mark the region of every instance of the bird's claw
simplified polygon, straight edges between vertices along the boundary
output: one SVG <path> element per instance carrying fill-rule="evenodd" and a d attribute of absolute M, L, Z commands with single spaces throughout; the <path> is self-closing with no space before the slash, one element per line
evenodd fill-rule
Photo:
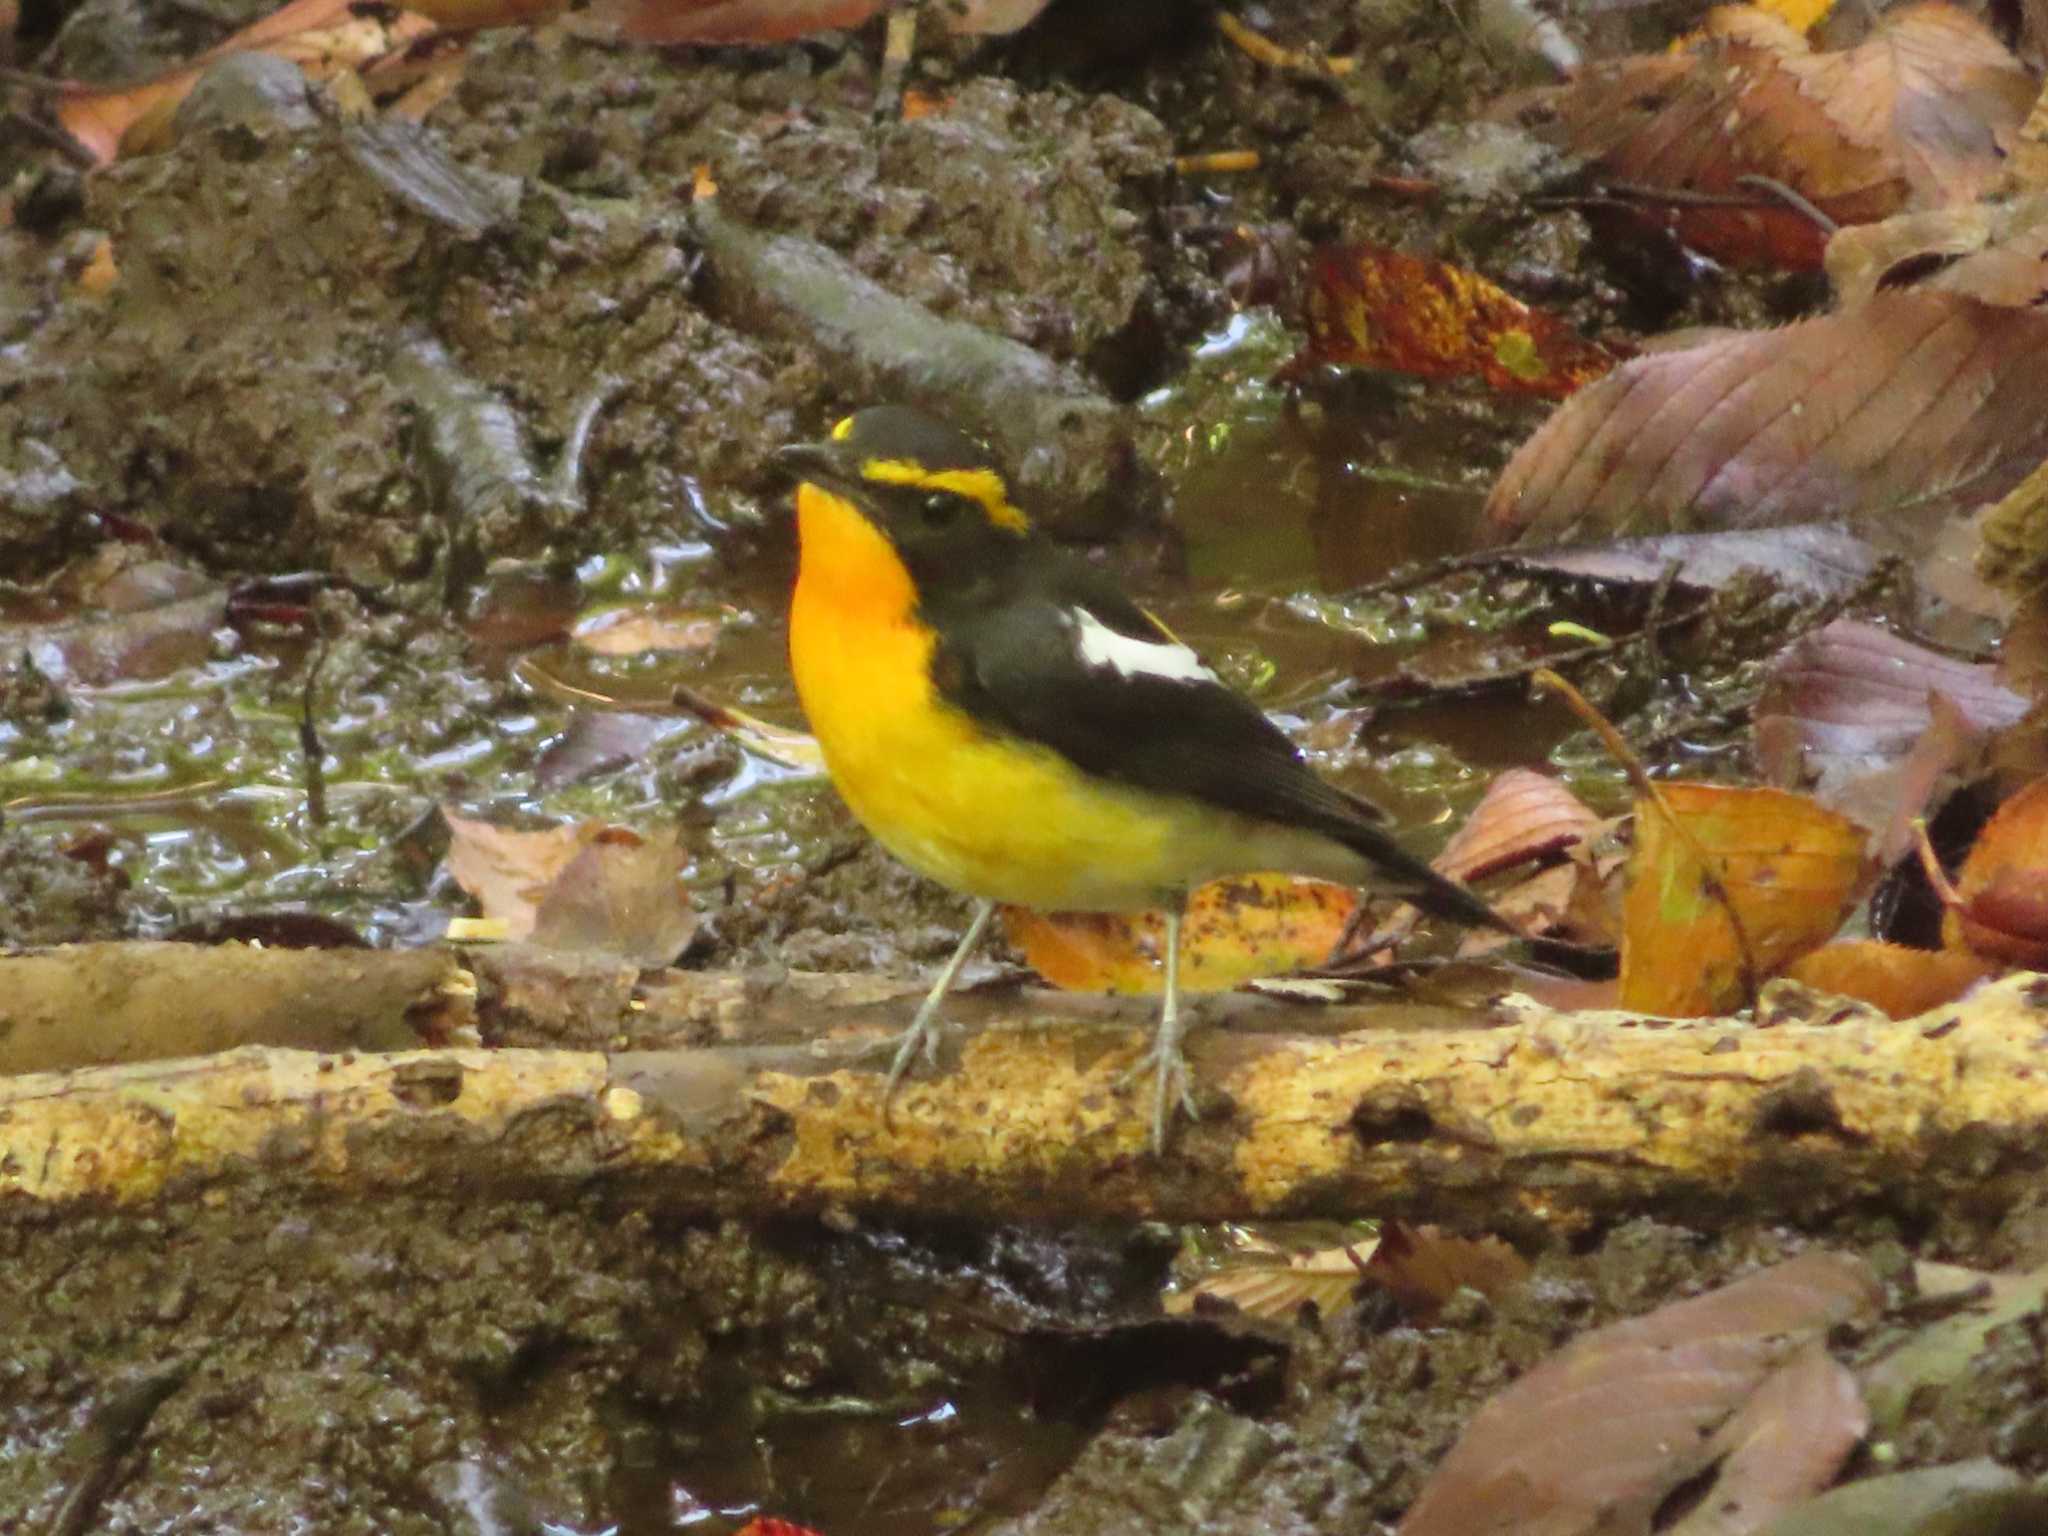
<path fill-rule="evenodd" d="M 885 1079 L 883 1101 L 884 1126 L 893 1126 L 891 1117 L 894 1099 L 903 1081 L 910 1074 L 920 1054 L 928 1066 L 937 1066 L 944 1026 L 938 1022 L 920 1019 L 904 1030 L 899 1039 Z"/>
<path fill-rule="evenodd" d="M 1152 1078 L 1153 1102 L 1151 1146 L 1155 1155 L 1163 1155 L 1176 1106 L 1192 1122 L 1200 1119 L 1185 1054 L 1177 1042 L 1156 1041 L 1118 1080 L 1119 1086 L 1137 1083 L 1149 1074 Z"/>

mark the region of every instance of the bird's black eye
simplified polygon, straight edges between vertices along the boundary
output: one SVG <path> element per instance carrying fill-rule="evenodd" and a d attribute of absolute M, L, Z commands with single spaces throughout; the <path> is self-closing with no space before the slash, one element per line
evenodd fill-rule
<path fill-rule="evenodd" d="M 948 526 L 955 520 L 961 505 L 961 498 L 949 492 L 934 492 L 925 496 L 920 503 L 920 511 L 923 522 L 927 527 L 938 528 Z"/>

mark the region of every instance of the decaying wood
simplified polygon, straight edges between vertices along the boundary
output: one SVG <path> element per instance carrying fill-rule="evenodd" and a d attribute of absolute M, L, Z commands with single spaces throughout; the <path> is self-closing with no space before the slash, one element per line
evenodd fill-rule
<path fill-rule="evenodd" d="M 1020 1220 L 1376 1213 L 1503 1228 L 1574 1225 L 1615 1212 L 1661 1212 L 1688 1220 L 1814 1218 L 1855 1206 L 1911 1212 L 1958 1206 L 1995 1214 L 2048 1164 L 2048 981 L 2021 975 L 1914 1021 L 1764 1026 L 1556 1014 L 1523 1002 L 1465 1014 L 1394 1008 L 1307 1010 L 1242 999 L 1217 1000 L 1227 1026 L 1200 1031 L 1191 1048 L 1203 1120 L 1181 1128 L 1164 1159 L 1147 1153 L 1143 1095 L 1119 1082 L 1145 1044 L 1146 1004 L 1028 993 L 964 1000 L 959 1013 L 981 1018 L 938 1073 L 909 1082 L 885 1123 L 876 1044 L 908 1015 L 908 988 L 853 978 L 658 975 L 644 979 L 641 995 L 715 1044 L 670 1050 L 460 1049 L 333 1053 L 255 1046 L 211 1056 L 0 1079 L 0 1191 L 12 1203 L 140 1202 L 236 1180 L 285 1181 L 366 1196 L 393 1186 L 536 1190 L 640 1182 L 665 1201 L 717 1213 L 875 1209 Z M 757 1015 L 791 1030 L 810 1002 L 809 1043 L 760 1044 Z"/>
<path fill-rule="evenodd" d="M 213 1052 L 252 1042 L 327 1050 L 400 1048 L 420 1043 L 425 1017 L 451 1001 L 444 993 L 463 971 L 458 956 L 434 950 L 267 949 L 243 944 L 97 943 L 66 946 L 0 958 L 0 1075 Z"/>

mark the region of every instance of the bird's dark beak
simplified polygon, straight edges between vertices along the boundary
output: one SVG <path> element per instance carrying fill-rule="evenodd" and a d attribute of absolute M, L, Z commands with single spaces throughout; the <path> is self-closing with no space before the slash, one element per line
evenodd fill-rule
<path fill-rule="evenodd" d="M 774 463 L 793 479 L 818 483 L 830 487 L 844 486 L 851 478 L 838 444 L 830 443 L 797 443 L 782 448 L 773 455 Z"/>

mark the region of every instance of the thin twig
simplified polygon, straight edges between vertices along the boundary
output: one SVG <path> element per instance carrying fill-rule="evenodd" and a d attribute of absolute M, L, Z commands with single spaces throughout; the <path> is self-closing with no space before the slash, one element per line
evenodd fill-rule
<path fill-rule="evenodd" d="M 1258 63 L 1287 72 L 1339 79 L 1354 72 L 1359 62 L 1350 56 L 1327 56 L 1285 48 L 1225 11 L 1218 11 L 1215 24 L 1225 38 Z"/>
<path fill-rule="evenodd" d="M 1768 193 L 1774 198 L 1807 218 L 1825 233 L 1832 235 L 1840 229 L 1839 223 L 1792 187 L 1774 178 L 1756 173 L 1748 173 L 1736 178 L 1736 185 L 1755 187 Z"/>

